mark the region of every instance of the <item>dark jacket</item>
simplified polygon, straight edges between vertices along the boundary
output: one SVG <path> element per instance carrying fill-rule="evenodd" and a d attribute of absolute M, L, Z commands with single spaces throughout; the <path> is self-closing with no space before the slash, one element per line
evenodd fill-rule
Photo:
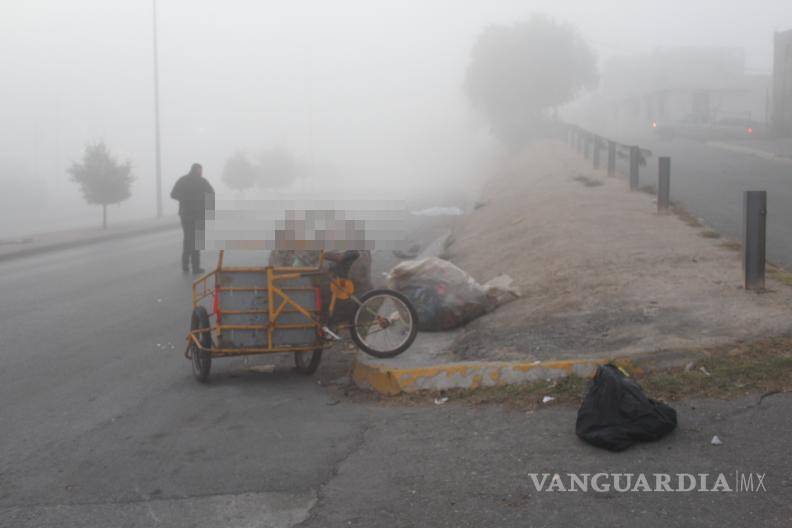
<path fill-rule="evenodd" d="M 194 218 L 203 218 L 206 210 L 214 210 L 214 190 L 208 181 L 199 175 L 188 174 L 178 179 L 173 188 L 171 194 L 171 198 L 179 201 L 179 215 Z"/>

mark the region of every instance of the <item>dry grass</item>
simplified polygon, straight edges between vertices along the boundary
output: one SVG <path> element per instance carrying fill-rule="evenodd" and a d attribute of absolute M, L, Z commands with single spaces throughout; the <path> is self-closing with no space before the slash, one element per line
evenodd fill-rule
<path fill-rule="evenodd" d="M 699 219 L 683 208 L 676 205 L 672 205 L 671 210 L 684 222 L 689 226 L 699 228 L 704 226 Z"/>
<path fill-rule="evenodd" d="M 720 233 L 716 231 L 711 229 L 707 229 L 699 233 L 699 237 L 700 236 L 704 238 L 716 239 L 721 237 Z"/>
<path fill-rule="evenodd" d="M 578 176 L 572 179 L 584 184 L 587 187 L 596 187 L 604 184 L 599 180 L 594 179 L 581 175 Z"/>
<path fill-rule="evenodd" d="M 741 251 L 742 247 L 741 243 L 737 241 L 731 240 L 725 240 L 718 245 L 721 247 L 734 251 Z"/>
<path fill-rule="evenodd" d="M 771 278 L 788 286 L 792 286 L 792 273 L 785 271 L 780 268 L 768 268 L 768 276 Z"/>
<path fill-rule="evenodd" d="M 639 186 L 639 190 L 645 193 L 655 196 L 657 195 L 657 190 L 654 184 L 648 184 L 640 187 Z"/>

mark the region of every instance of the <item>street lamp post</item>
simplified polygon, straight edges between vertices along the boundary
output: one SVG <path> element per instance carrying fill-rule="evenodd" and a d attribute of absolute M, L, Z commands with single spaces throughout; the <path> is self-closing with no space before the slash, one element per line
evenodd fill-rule
<path fill-rule="evenodd" d="M 153 33 L 154 95 L 155 127 L 155 163 L 156 185 L 156 209 L 158 218 L 163 216 L 162 196 L 161 169 L 160 123 L 159 108 L 159 85 L 158 62 L 157 25 L 157 17 L 156 0 L 153 0 Z"/>

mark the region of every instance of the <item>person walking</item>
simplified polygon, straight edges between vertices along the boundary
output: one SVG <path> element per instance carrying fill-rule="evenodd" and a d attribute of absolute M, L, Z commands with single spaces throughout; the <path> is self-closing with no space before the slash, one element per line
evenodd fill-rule
<path fill-rule="evenodd" d="M 179 202 L 179 214 L 184 235 L 182 257 L 182 269 L 184 273 L 188 273 L 190 263 L 194 274 L 205 273 L 200 266 L 200 255 L 196 240 L 196 232 L 203 233 L 207 210 L 214 210 L 214 190 L 209 182 L 202 176 L 202 166 L 195 162 L 188 173 L 177 180 L 171 193 L 171 197 Z"/>

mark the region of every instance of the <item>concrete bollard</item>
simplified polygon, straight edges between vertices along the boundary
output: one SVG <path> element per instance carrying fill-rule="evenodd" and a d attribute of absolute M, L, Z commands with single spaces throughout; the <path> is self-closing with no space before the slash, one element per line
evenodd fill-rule
<path fill-rule="evenodd" d="M 766 238 L 767 191 L 745 191 L 743 198 L 743 219 L 742 264 L 745 289 L 757 291 L 765 289 Z"/>
<path fill-rule="evenodd" d="M 640 152 L 638 146 L 631 146 L 630 149 L 629 164 L 630 162 L 629 179 L 629 183 L 631 191 L 637 190 L 639 186 L 639 162 Z"/>
<path fill-rule="evenodd" d="M 670 206 L 670 165 L 671 161 L 670 157 L 658 157 L 658 176 L 657 199 L 657 203 L 658 213 L 663 213 L 667 212 Z"/>
<path fill-rule="evenodd" d="M 613 141 L 608 141 L 608 151 L 607 168 L 607 172 L 608 176 L 615 176 L 616 152 L 616 143 Z"/>
<path fill-rule="evenodd" d="M 593 138 L 593 169 L 597 171 L 600 167 L 600 137 L 595 135 Z"/>

